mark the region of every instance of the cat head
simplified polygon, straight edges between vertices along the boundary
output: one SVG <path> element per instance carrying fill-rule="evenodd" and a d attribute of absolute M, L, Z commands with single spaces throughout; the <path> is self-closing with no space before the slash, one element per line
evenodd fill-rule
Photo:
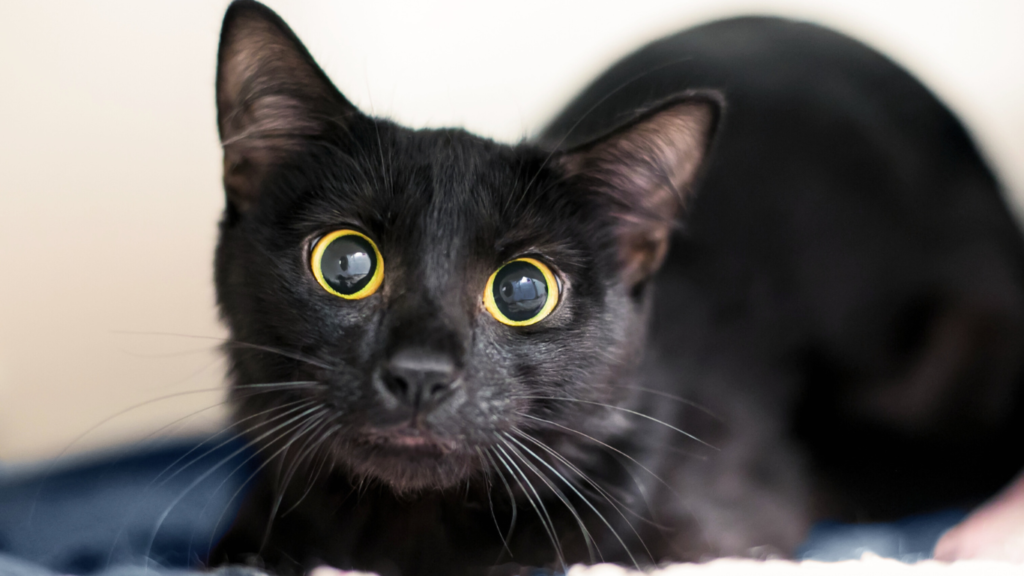
<path fill-rule="evenodd" d="M 369 478 L 403 491 L 450 487 L 485 469 L 515 430 L 535 428 L 541 420 L 572 426 L 601 413 L 599 405 L 618 402 L 643 346 L 648 281 L 664 258 L 669 237 L 704 156 L 719 111 L 714 95 L 689 93 L 642 112 L 605 136 L 573 150 L 548 150 L 529 144 L 506 146 L 456 129 L 412 130 L 362 114 L 333 85 L 282 20 L 262 5 L 244 0 L 229 7 L 222 32 L 217 81 L 218 122 L 223 146 L 226 205 L 216 257 L 216 283 L 220 310 L 231 332 L 232 399 L 238 424 L 258 444 L 322 452 L 353 478 Z"/>

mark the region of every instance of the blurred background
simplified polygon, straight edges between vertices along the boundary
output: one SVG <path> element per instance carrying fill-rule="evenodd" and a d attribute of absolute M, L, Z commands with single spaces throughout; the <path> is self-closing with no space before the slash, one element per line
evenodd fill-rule
<path fill-rule="evenodd" d="M 212 284 L 212 254 L 222 197 L 213 87 L 219 26 L 227 0 L 0 1 L 0 381 L 0 461 L 19 462 L 132 442 L 151 435 L 184 434 L 220 428 L 224 424 L 223 389 L 224 363 L 216 349 L 225 332 L 217 321 Z M 354 2 L 338 0 L 266 0 L 298 34 L 339 88 L 363 110 L 413 127 L 455 125 L 510 143 L 537 132 L 579 89 L 611 63 L 650 40 L 699 23 L 739 14 L 774 14 L 812 21 L 840 30 L 884 52 L 915 74 L 960 116 L 1003 181 L 1019 215 L 1024 207 L 1024 7 L 1019 0 L 932 1 L 860 0 L 687 0 L 463 2 Z"/>

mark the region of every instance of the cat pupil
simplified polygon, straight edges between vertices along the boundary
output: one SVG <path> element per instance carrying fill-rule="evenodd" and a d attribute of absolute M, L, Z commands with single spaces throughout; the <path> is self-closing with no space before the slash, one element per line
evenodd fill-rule
<path fill-rule="evenodd" d="M 368 282 L 373 275 L 376 265 L 375 255 L 371 254 L 372 249 L 364 239 L 353 235 L 346 235 L 333 240 L 325 251 L 321 262 L 321 270 L 324 278 L 334 289 L 347 294 L 356 292 Z"/>
<path fill-rule="evenodd" d="M 369 255 L 362 251 L 344 255 L 339 262 L 339 266 L 341 271 L 338 275 L 339 279 L 351 285 L 356 283 L 363 279 L 370 271 L 371 265 Z"/>
<path fill-rule="evenodd" d="M 507 278 L 501 283 L 500 292 L 503 301 L 511 312 L 531 312 L 543 306 L 547 295 L 546 287 L 543 280 L 528 277 L 524 275 L 518 279 Z"/>

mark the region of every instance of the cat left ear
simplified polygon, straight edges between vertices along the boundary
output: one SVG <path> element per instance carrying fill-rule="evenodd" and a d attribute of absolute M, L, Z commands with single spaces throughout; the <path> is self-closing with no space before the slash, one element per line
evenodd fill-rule
<path fill-rule="evenodd" d="M 229 203 L 244 212 L 256 199 L 262 179 L 270 169 L 311 139 L 323 134 L 330 123 L 344 125 L 348 117 L 359 113 L 333 85 L 292 31 L 277 14 L 254 0 L 237 0 L 227 9 L 221 33 L 216 86 L 219 130 L 224 153 L 224 183 Z"/>
<path fill-rule="evenodd" d="M 623 279 L 631 288 L 647 279 L 658 269 L 666 254 L 670 236 L 706 155 L 723 106 L 722 96 L 714 92 L 691 92 L 664 102 L 648 110 L 610 134 L 560 156 L 561 166 L 570 178 L 576 179 L 588 190 L 596 191 L 609 205 L 616 224 Z"/>

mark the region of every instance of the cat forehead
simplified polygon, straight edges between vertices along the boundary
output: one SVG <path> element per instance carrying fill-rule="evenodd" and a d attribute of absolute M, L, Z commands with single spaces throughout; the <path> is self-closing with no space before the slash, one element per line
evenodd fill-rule
<path fill-rule="evenodd" d="M 452 235 L 462 229 L 501 229 L 538 222 L 543 214 L 555 218 L 551 205 L 559 202 L 554 186 L 558 179 L 546 162 L 549 154 L 535 147 L 502 145 L 457 129 L 412 131 L 391 125 L 381 125 L 372 139 L 357 147 L 321 156 L 313 162 L 321 169 L 313 171 L 298 169 L 314 175 L 307 183 L 309 206 L 305 216 L 319 224 L 347 221 L 367 227 L 399 227 L 410 233 L 422 228 L 435 229 L 442 226 Z"/>

